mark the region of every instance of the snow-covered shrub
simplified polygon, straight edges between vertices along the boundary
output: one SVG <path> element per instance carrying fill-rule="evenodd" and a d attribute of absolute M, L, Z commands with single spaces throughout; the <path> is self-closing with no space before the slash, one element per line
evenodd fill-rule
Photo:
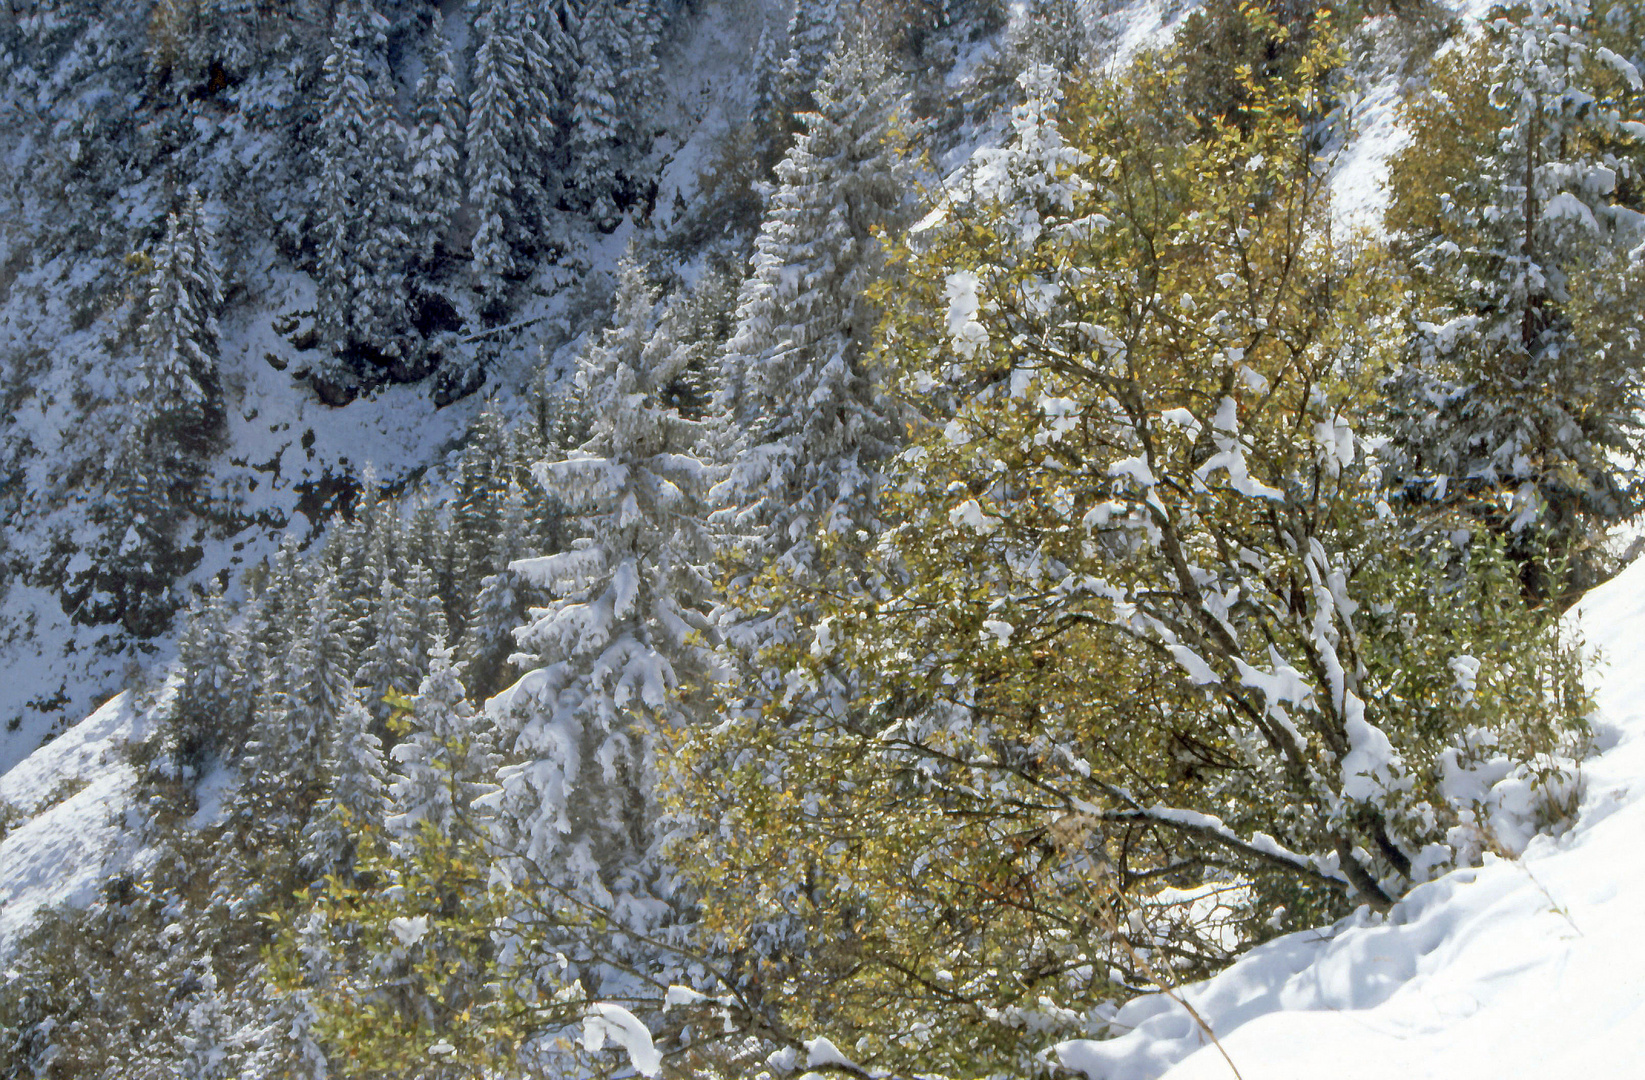
<path fill-rule="evenodd" d="M 1553 748 L 1528 760 L 1505 745 L 1495 731 L 1470 727 L 1440 756 L 1441 792 L 1457 823 L 1446 832 L 1445 844 L 1452 849 L 1454 862 L 1460 866 L 1475 863 L 1487 849 L 1518 857 L 1535 834 L 1570 822 L 1579 804 L 1583 787 L 1578 759 L 1582 744 Z M 1446 864 L 1435 862 L 1436 870 Z"/>

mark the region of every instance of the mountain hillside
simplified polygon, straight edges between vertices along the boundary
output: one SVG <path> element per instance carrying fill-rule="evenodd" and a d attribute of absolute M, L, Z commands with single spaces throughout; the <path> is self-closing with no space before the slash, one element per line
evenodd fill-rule
<path fill-rule="evenodd" d="M 1084 1077 L 1343 1072 L 1483 1070 L 1558 1050 L 1532 1010 L 1548 979 L 1594 1055 L 1628 1047 L 1635 994 L 1612 971 L 1635 752 L 1631 682 L 1597 657 L 1624 654 L 1637 610 L 1645 381 L 1637 298 L 1645 269 L 1645 5 L 1632 0 L 1376 5 L 956 0 L 160 0 L 129 7 L 46 0 L 0 24 L 0 1078 L 271 1077 Z"/>
<path fill-rule="evenodd" d="M 48 4 L 0 29 L 0 62 L 10 74 L 0 166 L 10 204 L 0 213 L 5 409 L 5 531 L 0 536 L 0 640 L 9 677 L 0 692 L 0 766 L 8 766 L 126 684 L 134 671 L 161 667 L 174 652 L 172 610 L 215 579 L 236 590 L 240 575 L 290 535 L 306 545 L 354 497 L 369 469 L 376 483 L 396 491 L 445 462 L 486 404 L 508 417 L 527 417 L 533 392 L 554 385 L 568 362 L 564 350 L 603 316 L 617 257 L 638 231 L 659 239 L 686 228 L 703 168 L 749 109 L 750 70 L 761 33 L 778 34 L 787 15 L 751 2 L 658 13 L 656 94 L 646 97 L 645 144 L 632 147 L 634 182 L 645 185 L 645 202 L 596 223 L 572 206 L 557 211 L 553 253 L 490 286 L 457 261 L 467 210 L 444 226 L 436 261 L 415 272 L 404 360 L 352 366 L 328 384 L 316 328 L 316 238 L 325 231 L 314 187 L 323 152 L 311 117 L 327 45 L 325 8 L 289 5 L 284 14 L 232 15 L 233 5 L 179 5 L 177 11 L 245 20 L 232 66 L 208 55 L 197 70 L 158 67 L 152 14 L 139 5 L 112 12 L 97 4 Z M 159 557 L 154 616 L 131 611 L 120 586 L 99 578 L 124 540 L 122 436 L 143 396 L 138 390 L 144 266 L 169 211 L 188 189 L 199 193 L 223 281 L 216 356 L 220 419 L 176 508 L 180 524 Z M 430 51 L 466 55 L 473 17 L 462 4 L 383 5 L 382 78 L 393 80 L 393 122 L 415 135 L 416 87 Z"/>

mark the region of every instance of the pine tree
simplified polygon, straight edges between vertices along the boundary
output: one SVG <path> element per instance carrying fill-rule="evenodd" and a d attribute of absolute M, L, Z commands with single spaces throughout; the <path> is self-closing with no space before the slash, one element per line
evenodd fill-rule
<path fill-rule="evenodd" d="M 615 96 L 617 105 L 618 143 L 615 165 L 617 178 L 632 184 L 637 181 L 640 163 L 650 151 L 653 132 L 650 126 L 653 106 L 662 90 L 661 74 L 657 51 L 661 28 L 661 17 L 656 0 L 619 0 L 615 10 L 619 39 Z"/>
<path fill-rule="evenodd" d="M 203 469 L 202 457 L 214 444 L 222 423 L 216 312 L 222 301 L 221 280 L 212 255 L 210 231 L 199 196 L 191 193 L 180 210 L 168 217 L 166 235 L 147 263 L 145 316 L 139 330 L 140 358 L 114 458 L 108 469 L 110 487 L 95 510 L 103 534 L 98 565 L 90 575 L 97 597 L 79 617 L 119 621 L 136 637 L 150 637 L 166 629 L 177 606 L 171 584 L 196 558 L 179 540 L 179 533 L 194 504 Z"/>
<path fill-rule="evenodd" d="M 327 782 L 327 755 L 338 718 L 355 696 L 351 678 L 356 667 L 346 639 L 347 619 L 334 602 L 331 582 L 315 582 L 305 610 L 291 613 L 300 620 L 284 655 L 271 655 L 267 662 L 272 677 L 264 689 L 240 766 L 245 781 L 235 812 L 255 834 L 283 836 L 293 822 L 305 822 Z"/>
<path fill-rule="evenodd" d="M 474 26 L 479 41 L 474 61 L 468 125 L 469 197 L 480 222 L 472 243 L 475 276 L 482 288 L 494 292 L 518 269 L 520 258 L 533 253 L 550 224 L 551 203 L 548 179 L 555 166 L 555 136 L 560 120 L 561 87 L 574 67 L 573 46 L 555 11 L 540 11 L 521 0 L 485 0 Z"/>
<path fill-rule="evenodd" d="M 237 1073 L 232 1069 L 231 1052 L 234 1033 L 228 1007 L 209 958 L 198 963 L 198 989 L 188 1007 L 182 1043 L 182 1056 L 176 1067 L 176 1080 L 228 1080 Z"/>
<path fill-rule="evenodd" d="M 745 433 L 734 468 L 717 496 L 738 506 L 738 530 L 758 534 L 762 561 L 770 558 L 785 573 L 815 574 L 817 530 L 836 533 L 869 526 L 876 463 L 893 449 L 901 425 L 866 371 L 866 349 L 879 311 L 865 293 L 885 263 L 878 231 L 899 221 L 908 190 L 909 168 L 898 156 L 892 134 L 900 115 L 900 104 L 883 56 L 858 37 L 827 65 L 816 87 L 817 112 L 802 115 L 806 128 L 778 167 L 779 182 L 757 240 L 753 269 L 740 294 L 734 334 L 725 351 L 726 402 L 736 427 Z"/>
<path fill-rule="evenodd" d="M 430 648 L 447 639 L 449 634 L 446 607 L 435 570 L 423 561 L 417 561 L 408 571 L 404 589 L 409 646 L 418 663 L 419 672 L 426 670 L 424 661 Z"/>
<path fill-rule="evenodd" d="M 457 90 L 449 47 L 436 41 L 427 51 L 424 70 L 416 90 L 416 123 L 409 144 L 408 204 L 412 213 L 408 229 L 418 246 L 420 263 L 430 266 L 442 249 L 443 241 L 463 200 L 460 143 L 466 125 L 463 104 Z"/>
<path fill-rule="evenodd" d="M 588 905 L 610 915 L 613 931 L 622 927 L 656 929 L 672 909 L 667 870 L 655 860 L 655 753 L 660 731 L 693 721 L 693 702 L 714 673 L 712 628 L 705 612 L 714 584 L 702 566 L 710 545 L 700 514 L 714 470 L 692 454 L 703 429 L 658 402 L 658 389 L 672 378 L 679 360 L 671 341 L 656 332 L 653 292 L 631 261 L 623 266 L 613 326 L 578 359 L 577 385 L 594 417 L 592 437 L 575 452 L 534 469 L 540 483 L 566 500 L 578 541 L 565 553 L 515 562 L 512 568 L 556 597 L 517 633 L 527 674 L 490 703 L 510 765 L 500 771 L 499 818 L 510 871 L 574 920 L 559 931 L 542 930 L 541 948 L 562 937 L 567 955 L 596 966 L 604 950 L 619 948 L 620 937 L 591 925 Z"/>
<path fill-rule="evenodd" d="M 352 870 L 355 851 L 355 835 L 382 829 L 388 807 L 387 773 L 381 740 L 372 731 L 373 719 L 356 694 L 350 692 L 331 725 L 323 766 L 329 781 L 325 796 L 318 804 L 301 840 L 300 861 L 310 876 L 317 879 L 332 874 L 349 874 Z"/>
<path fill-rule="evenodd" d="M 379 581 L 373 578 L 369 561 L 371 553 L 367 539 L 366 522 L 361 514 L 357 512 L 334 523 L 328 531 L 320 556 L 321 572 L 332 581 L 334 600 L 342 617 L 350 623 L 348 638 L 351 651 L 358 652 L 367 644 L 369 631 L 366 619 L 375 606 L 380 588 Z"/>
<path fill-rule="evenodd" d="M 580 14 L 578 38 L 578 65 L 571 95 L 570 138 L 571 169 L 567 194 L 603 228 L 613 228 L 618 220 L 620 194 L 636 180 L 637 165 L 650 146 L 646 121 L 659 85 L 656 52 L 658 17 L 652 0 L 588 0 Z"/>
<path fill-rule="evenodd" d="M 565 130 L 563 98 L 579 67 L 579 50 L 565 22 L 572 18 L 568 3 L 544 3 L 540 0 L 510 0 L 510 17 L 519 32 L 522 80 L 520 102 L 527 120 L 519 129 L 520 211 L 525 220 L 547 226 L 554 208 L 554 173 L 562 167 L 558 136 Z"/>
<path fill-rule="evenodd" d="M 1038 65 L 1045 65 L 1061 71 L 1076 71 L 1086 60 L 1093 46 L 1084 8 L 1080 0 L 1030 0 L 1030 2 L 1010 5 L 1005 33 L 1007 54 L 1011 61 L 1025 69 Z"/>
<path fill-rule="evenodd" d="M 213 590 L 193 611 L 178 647 L 178 668 L 181 678 L 169 720 L 175 732 L 175 751 L 178 765 L 194 768 L 200 766 L 207 757 L 238 746 L 245 736 L 242 700 L 247 685 L 242 666 L 245 647 L 242 637 L 229 626 L 232 613 L 220 590 Z"/>
<path fill-rule="evenodd" d="M 859 36 L 831 59 L 814 86 L 818 112 L 801 115 L 805 129 L 776 168 L 780 186 L 772 193 L 723 362 L 727 415 L 737 434 L 729 476 L 714 492 L 734 548 L 732 589 L 720 617 L 740 678 L 725 685 L 721 713 L 757 724 L 769 715 L 840 712 L 856 693 L 857 678 L 846 666 L 824 670 L 804 685 L 791 682 L 766 651 L 795 645 L 821 615 L 799 592 L 858 593 L 868 584 L 862 559 L 868 537 L 880 533 L 878 499 L 882 466 L 899 441 L 902 420 L 868 369 L 868 348 L 880 310 L 866 293 L 885 265 L 878 230 L 899 223 L 909 184 L 892 135 L 901 105 L 884 57 Z M 802 922 L 786 911 L 774 911 L 746 930 L 751 971 L 779 956 L 793 957 Z M 699 824 L 684 819 L 681 835 L 691 835 Z M 734 754 L 721 765 L 737 768 Z"/>
<path fill-rule="evenodd" d="M 517 88 L 521 78 L 518 45 L 510 34 L 503 0 L 488 0 L 474 25 L 479 44 L 475 54 L 467 133 L 470 199 L 479 223 L 471 244 L 475 275 L 483 287 L 495 288 L 498 280 L 511 274 L 516 263 L 508 224 L 514 212 L 515 180 L 511 163 L 511 136 L 515 128 Z"/>
<path fill-rule="evenodd" d="M 462 662 L 453 662 L 453 651 L 440 642 L 431 652 L 431 668 L 412 702 L 408 736 L 394 748 L 395 775 L 391 790 L 393 815 L 387 820 L 388 828 L 401 835 L 411 835 L 424 825 L 444 837 L 454 836 L 460 828 L 473 826 L 473 801 L 493 789 L 497 762 L 484 716 L 476 712 L 464 691 Z"/>
<path fill-rule="evenodd" d="M 1409 106 L 1415 141 L 1395 160 L 1389 224 L 1412 272 L 1414 286 L 1407 360 L 1389 386 L 1395 436 L 1390 473 L 1409 503 L 1459 509 L 1508 536 L 1526 566 L 1527 590 L 1542 598 L 1575 596 L 1603 569 L 1591 544 L 1597 532 L 1640 508 L 1645 491 L 1619 460 L 1641 445 L 1645 379 L 1636 318 L 1609 315 L 1625 308 L 1635 274 L 1626 251 L 1635 244 L 1641 154 L 1627 135 L 1642 79 L 1633 64 L 1606 46 L 1633 49 L 1626 8 L 1590 10 L 1585 0 L 1541 0 L 1497 18 L 1474 47 L 1440 61 L 1429 92 Z M 1546 581 L 1537 548 L 1574 561 L 1575 582 Z"/>
<path fill-rule="evenodd" d="M 398 583 L 403 576 L 400 504 L 377 488 L 375 477 L 369 473 L 364 479 L 362 497 L 355 511 L 356 519 L 362 523 L 365 549 L 363 578 L 368 582 L 380 583 L 385 577 Z"/>
<path fill-rule="evenodd" d="M 812 96 L 814 87 L 836 46 L 841 30 L 841 14 L 838 0 L 796 0 L 787 30 L 787 50 L 780 67 L 778 79 L 779 97 L 791 118 L 814 109 L 817 103 Z"/>
<path fill-rule="evenodd" d="M 623 48 L 615 0 L 589 0 L 583 7 L 578 40 L 580 61 L 573 93 L 570 138 L 573 164 L 569 192 L 601 226 L 614 224 L 618 213 L 614 200 L 620 120 L 617 87 Z"/>
<path fill-rule="evenodd" d="M 263 705 L 278 693 L 280 682 L 280 663 L 285 656 L 299 620 L 298 595 L 308 581 L 295 540 L 287 536 L 271 561 L 259 565 L 248 572 L 246 584 L 249 599 L 244 613 L 245 651 L 242 666 L 245 690 L 240 700 L 236 718 L 250 734 L 253 720 Z"/>
<path fill-rule="evenodd" d="M 428 588 L 441 597 L 451 590 L 455 560 L 449 519 L 429 492 L 422 492 L 417 498 L 403 532 L 401 544 L 400 581 L 409 585 L 412 570 L 419 565 L 426 567 L 432 575 Z"/>
<path fill-rule="evenodd" d="M 528 530 L 526 492 L 518 482 L 511 480 L 503 496 L 486 563 L 491 572 L 480 578 L 459 649 L 469 675 L 470 686 L 476 697 L 487 697 L 503 687 L 500 680 L 515 643 L 511 634 L 525 616 L 528 591 L 519 574 L 508 568 L 510 563 L 536 549 Z"/>
<path fill-rule="evenodd" d="M 364 617 L 356 621 L 364 645 L 360 651 L 361 663 L 354 676 L 354 684 L 360 689 L 364 705 L 373 718 L 373 731 L 387 734 L 386 724 L 394 709 L 390 698 L 408 695 L 414 691 L 421 676 L 423 661 L 417 645 L 423 635 L 414 625 L 414 614 L 406 591 L 385 574 L 380 578 L 378 596 Z"/>
<path fill-rule="evenodd" d="M 400 548 L 403 557 L 399 560 L 400 579 L 403 583 L 409 580 L 410 571 L 419 564 L 429 567 L 435 575 L 435 586 L 438 591 L 449 581 L 448 569 L 450 562 L 449 522 L 442 513 L 440 504 L 426 491 L 418 494 L 404 528 Z"/>
<path fill-rule="evenodd" d="M 792 116 L 780 96 L 780 80 L 782 65 L 781 37 L 765 26 L 757 41 L 751 67 L 752 85 L 750 95 L 748 127 L 753 144 L 758 149 L 759 179 L 765 177 L 784 151 L 792 136 Z"/>
<path fill-rule="evenodd" d="M 244 1077 L 280 1077 L 284 1080 L 327 1080 L 332 1074 L 316 1028 L 320 1017 L 319 1004 L 335 989 L 337 961 L 328 948 L 332 927 L 323 912 L 315 911 L 299 915 L 292 930 L 299 950 L 300 984 L 275 991 L 267 965 L 260 965 L 251 972 L 248 981 L 258 989 L 253 1003 L 257 1018 L 249 1034 L 250 1052 L 240 1075 Z"/>
<path fill-rule="evenodd" d="M 213 64 L 230 72 L 244 72 L 259 59 L 255 53 L 259 26 L 264 17 L 263 5 L 256 0 L 197 0 L 199 7 L 200 31 L 196 39 L 197 59 L 200 69 L 209 76 Z"/>
<path fill-rule="evenodd" d="M 454 552 L 450 598 L 457 601 L 472 597 L 481 579 L 495 570 L 491 558 L 497 532 L 500 503 L 507 486 L 508 464 L 505 459 L 508 441 L 501 414 L 488 407 L 473 424 L 458 465 L 451 529 Z"/>
<path fill-rule="evenodd" d="M 199 194 L 191 191 L 180 210 L 167 217 L 165 236 L 152 259 L 145 317 L 139 333 L 142 348 L 134 399 L 142 410 L 143 421 L 133 425 L 133 437 L 146 441 L 158 439 L 178 448 L 200 449 L 208 445 L 222 424 L 221 388 L 218 370 L 219 338 L 216 315 L 223 301 L 221 276 L 213 257 L 211 232 Z"/>
<path fill-rule="evenodd" d="M 402 355 L 405 330 L 405 270 L 411 243 L 406 232 L 411 206 L 407 192 L 405 134 L 393 114 L 391 79 L 382 67 L 388 24 L 368 0 L 347 0 L 334 15 L 330 48 L 324 64 L 325 95 L 319 127 L 319 239 L 316 274 L 319 328 L 323 342 L 335 355 L 362 348 L 385 359 Z M 352 369 L 348 363 L 332 363 L 325 372 L 329 380 L 347 386 L 369 372 Z"/>
<path fill-rule="evenodd" d="M 193 0 L 156 0 L 148 19 L 148 38 L 146 52 L 151 73 L 162 79 L 167 76 L 182 57 L 191 33 L 191 23 L 195 7 Z"/>

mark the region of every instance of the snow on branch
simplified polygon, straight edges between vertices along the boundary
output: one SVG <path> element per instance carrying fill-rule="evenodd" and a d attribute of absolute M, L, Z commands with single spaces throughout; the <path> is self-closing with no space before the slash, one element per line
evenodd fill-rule
<path fill-rule="evenodd" d="M 1214 815 L 1159 804 L 1144 807 L 1122 789 L 1102 783 L 1105 791 L 1128 805 L 1127 809 L 1107 810 L 1081 802 L 1075 808 L 1100 820 L 1122 822 L 1147 821 L 1157 823 L 1211 841 L 1246 856 L 1337 886 L 1347 883 L 1341 875 L 1322 870 L 1315 861 L 1285 847 L 1267 833 L 1258 833 L 1248 840 L 1241 837 Z"/>
<path fill-rule="evenodd" d="M 661 1070 L 661 1055 L 655 1048 L 650 1032 L 638 1018 L 625 1008 L 610 1003 L 595 1003 L 590 1006 L 583 1020 L 583 1047 L 591 1052 L 603 1049 L 608 1041 L 625 1050 L 635 1070 L 643 1076 L 649 1078 L 657 1076 Z"/>

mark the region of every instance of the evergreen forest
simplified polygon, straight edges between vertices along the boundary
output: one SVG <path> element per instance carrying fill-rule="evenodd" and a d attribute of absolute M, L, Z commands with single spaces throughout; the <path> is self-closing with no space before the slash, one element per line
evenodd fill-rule
<path fill-rule="evenodd" d="M 1570 827 L 1593 743 L 1591 665 L 1564 612 L 1633 559 L 1645 431 L 1645 2 L 1556 0 L 1451 9 L 1438 0 L 1123 2 L 1084 0 L 12 0 L 0 9 L 0 638 L 0 767 L 74 739 L 74 724 L 115 693 L 130 722 L 96 826 L 118 841 L 74 890 L 4 854 L 35 818 L 103 790 L 82 780 L 0 805 L 0 878 L 59 892 L 27 911 L 0 893 L 0 1080 L 519 1078 L 1086 1077 L 1057 1056 L 1067 1040 L 1108 1038 L 1125 1002 L 1211 976 L 1278 934 L 1386 913 L 1414 888 Z"/>

